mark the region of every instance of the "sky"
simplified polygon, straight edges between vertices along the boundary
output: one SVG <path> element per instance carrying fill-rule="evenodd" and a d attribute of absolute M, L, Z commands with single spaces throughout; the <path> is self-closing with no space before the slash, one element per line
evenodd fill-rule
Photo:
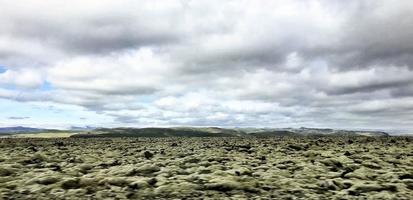
<path fill-rule="evenodd" d="M 0 1 L 0 127 L 23 125 L 35 127 L 66 128 L 72 126 L 129 127 L 168 126 L 272 127 L 321 127 L 357 129 L 413 130 L 413 1 L 395 0 L 309 0 L 275 1 L 211 0 L 205 1 L 107 0 L 73 1 L 47 0 L 40 1 L 14 0 Z"/>

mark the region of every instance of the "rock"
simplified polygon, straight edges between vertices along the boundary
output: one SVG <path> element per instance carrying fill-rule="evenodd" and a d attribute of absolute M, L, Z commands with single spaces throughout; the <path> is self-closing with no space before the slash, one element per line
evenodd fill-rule
<path fill-rule="evenodd" d="M 104 178 L 81 178 L 79 181 L 79 185 L 80 183 L 81 187 L 87 187 L 85 188 L 91 187 L 95 187 L 98 183 L 99 181 L 103 179 Z"/>
<path fill-rule="evenodd" d="M 355 179 L 366 179 L 365 175 L 357 172 L 349 172 L 351 173 L 347 173 L 341 177 L 344 177 L 342 178 Z"/>
<path fill-rule="evenodd" d="M 403 180 L 406 179 L 413 179 L 413 174 L 403 174 L 399 176 L 399 179 Z"/>
<path fill-rule="evenodd" d="M 149 187 L 148 181 L 147 181 L 143 179 L 141 180 L 135 181 L 128 184 L 128 187 L 132 189 L 141 189 Z"/>
<path fill-rule="evenodd" d="M 410 171 L 412 140 L 407 141 L 403 138 L 392 137 L 397 143 L 388 143 L 386 139 L 378 138 L 368 144 L 364 143 L 364 137 L 350 137 L 311 136 L 305 137 L 247 138 L 138 138 L 58 139 L 0 139 L 0 199 L 176 199 L 355 199 L 409 199 L 413 190 L 413 175 Z M 295 150 L 288 145 L 304 146 L 311 143 L 309 150 Z M 38 148 L 37 152 L 27 151 L 29 141 Z M 55 141 L 63 141 L 65 145 L 64 149 L 54 146 Z M 151 153 L 153 157 L 145 159 L 144 151 Z M 318 146 L 313 145 L 317 139 L 325 141 Z M 347 145 L 348 138 L 354 139 L 354 144 Z M 174 142 L 178 143 L 177 147 L 169 146 Z M 21 163 L 22 160 L 29 160 L 28 164 Z M 161 155 L 163 149 L 167 154 Z M 381 167 L 378 171 L 375 164 Z M 246 154 L 252 149 L 252 154 Z M 79 163 L 79 159 L 85 162 Z"/>
<path fill-rule="evenodd" d="M 161 155 L 165 155 L 165 150 L 163 149 L 161 149 L 160 152 Z"/>
<path fill-rule="evenodd" d="M 210 190 L 216 190 L 222 192 L 230 191 L 231 190 L 240 189 L 240 184 L 238 182 L 232 181 L 219 181 L 221 182 L 205 184 L 205 189 Z"/>
<path fill-rule="evenodd" d="M 331 168 L 332 171 L 337 171 L 343 168 L 343 164 L 338 160 L 331 158 L 330 159 L 326 159 L 321 161 L 320 162 L 327 166 Z"/>
<path fill-rule="evenodd" d="M 4 167 L 0 167 L 0 176 L 9 176 L 15 174 L 15 172 L 12 168 Z"/>
<path fill-rule="evenodd" d="M 282 164 L 279 164 L 275 166 L 278 168 L 281 169 L 286 169 L 290 166 Z"/>
<path fill-rule="evenodd" d="M 234 174 L 238 176 L 247 175 L 245 176 L 250 176 L 252 175 L 252 171 L 250 169 L 243 167 L 241 167 L 237 169 L 236 168 Z"/>
<path fill-rule="evenodd" d="M 154 155 L 154 154 L 148 151 L 145 151 L 144 153 L 144 157 L 147 159 L 151 159 Z"/>
<path fill-rule="evenodd" d="M 364 185 L 359 185 L 353 186 L 349 192 L 354 195 L 355 194 L 373 192 L 379 192 L 385 190 L 393 192 L 397 191 L 397 186 L 393 185 L 387 185 L 369 184 L 362 184 Z"/>
<path fill-rule="evenodd" d="M 37 154 L 34 154 L 31 158 L 23 160 L 22 162 L 21 160 L 21 163 L 26 164 L 36 164 L 46 161 L 46 157 L 43 155 L 39 153 L 35 153 Z"/>
<path fill-rule="evenodd" d="M 34 152 L 37 152 L 39 150 L 37 148 L 33 146 L 29 146 L 27 149 Z"/>
<path fill-rule="evenodd" d="M 147 179 L 147 183 L 152 186 L 153 186 L 158 182 L 156 178 L 152 178 L 148 180 Z"/>
<path fill-rule="evenodd" d="M 381 191 L 382 187 L 379 185 L 372 184 L 368 185 L 359 185 L 354 188 L 354 190 L 362 193 L 365 192 L 377 191 Z"/>
<path fill-rule="evenodd" d="M 196 158 L 191 158 L 187 159 L 183 162 L 186 163 L 197 163 L 201 161 L 200 159 Z"/>
<path fill-rule="evenodd" d="M 120 186 L 128 185 L 129 183 L 130 182 L 126 179 L 121 177 L 109 177 L 111 178 L 106 178 L 104 181 L 109 184 L 111 185 Z"/>
<path fill-rule="evenodd" d="M 242 190 L 246 192 L 256 193 L 260 190 L 256 188 L 257 186 L 256 182 L 252 181 L 244 182 L 240 182 L 234 179 L 232 179 L 228 177 L 222 178 L 218 178 L 210 180 L 210 182 L 204 185 L 204 189 L 209 190 L 214 190 L 222 192 L 229 192 L 233 190 Z"/>
<path fill-rule="evenodd" d="M 346 189 L 350 188 L 353 184 L 349 181 L 344 181 L 341 179 L 335 179 L 331 181 L 335 184 L 333 185 L 335 185 L 341 189 Z"/>
<path fill-rule="evenodd" d="M 405 183 L 407 188 L 411 190 L 413 190 L 413 182 L 407 182 Z"/>
<path fill-rule="evenodd" d="M 85 196 L 85 195 L 87 192 L 88 191 L 82 188 L 78 188 L 76 189 L 72 189 L 65 192 L 65 196 L 70 197 L 72 198 Z"/>
<path fill-rule="evenodd" d="M 45 167 L 47 167 L 51 169 L 52 171 L 61 172 L 62 170 L 60 165 L 56 164 L 50 164 Z"/>
<path fill-rule="evenodd" d="M 59 141 L 57 142 L 55 142 L 54 145 L 60 147 L 65 146 L 63 142 Z"/>
<path fill-rule="evenodd" d="M 304 146 L 295 144 L 289 144 L 287 147 L 290 149 L 298 151 L 304 150 L 306 148 Z"/>
<path fill-rule="evenodd" d="M 336 190 L 340 188 L 331 180 L 326 180 L 324 181 L 323 181 L 320 183 L 319 184 L 320 187 L 324 189 L 331 190 Z"/>
<path fill-rule="evenodd" d="M 212 170 L 208 168 L 206 168 L 202 166 L 198 169 L 198 174 L 207 174 L 212 173 Z"/>
<path fill-rule="evenodd" d="M 146 164 L 136 169 L 134 169 L 134 173 L 141 174 L 149 174 L 160 171 L 160 168 L 159 167 L 155 165 Z"/>
<path fill-rule="evenodd" d="M 78 156 L 74 157 L 72 157 L 67 159 L 67 162 L 70 163 L 83 163 L 83 160 Z"/>
<path fill-rule="evenodd" d="M 310 158 L 314 158 L 322 155 L 321 154 L 321 153 L 317 151 L 312 150 L 308 150 L 310 151 L 303 152 L 303 155 L 306 157 Z"/>
<path fill-rule="evenodd" d="M 368 168 L 375 169 L 380 169 L 383 168 L 379 165 L 375 163 L 371 162 L 363 162 L 362 165 Z"/>
<path fill-rule="evenodd" d="M 46 177 L 37 178 L 39 179 L 35 180 L 36 183 L 46 185 L 53 184 L 59 182 L 60 180 L 59 178 L 51 176 L 44 176 Z"/>
<path fill-rule="evenodd" d="M 154 191 L 157 194 L 161 194 L 165 195 L 166 194 L 174 196 L 185 194 L 186 194 L 193 197 L 188 199 L 195 199 L 193 198 L 197 196 L 198 193 L 201 193 L 197 190 L 200 189 L 200 186 L 190 183 L 179 183 L 177 184 L 167 185 L 163 185 L 156 188 Z M 194 198 L 196 199 L 198 199 L 198 198 Z"/>
<path fill-rule="evenodd" d="M 80 172 L 85 173 L 86 173 L 90 170 L 94 168 L 94 166 L 90 164 L 83 164 L 78 167 L 80 171 Z"/>
<path fill-rule="evenodd" d="M 68 179 L 63 181 L 61 185 L 62 188 L 65 189 L 74 189 L 79 188 L 81 187 L 79 179 L 75 178 L 73 179 Z"/>

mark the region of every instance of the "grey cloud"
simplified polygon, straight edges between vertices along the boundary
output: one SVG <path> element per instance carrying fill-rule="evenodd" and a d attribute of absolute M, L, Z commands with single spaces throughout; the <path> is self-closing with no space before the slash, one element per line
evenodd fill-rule
<path fill-rule="evenodd" d="M 392 65 L 413 67 L 413 62 L 412 58 L 413 52 L 413 40 L 411 36 L 413 33 L 413 17 L 411 14 L 413 10 L 413 3 L 409 1 L 352 1 L 353 9 L 350 9 L 348 16 L 342 27 L 341 32 L 337 35 L 338 41 L 322 48 L 309 48 L 304 51 L 310 56 L 320 56 L 326 58 L 331 62 L 332 66 L 344 70 L 349 70 L 357 68 L 367 68 L 378 65 Z"/>
<path fill-rule="evenodd" d="M 139 124 L 139 119 L 135 118 L 137 117 L 125 116 L 114 116 L 115 118 L 114 120 L 117 122 L 119 122 L 123 124 Z"/>
<path fill-rule="evenodd" d="M 52 28 L 41 28 L 40 23 L 48 24 L 45 22 L 30 22 L 35 32 L 31 35 L 23 35 L 19 37 L 30 37 L 43 41 L 43 43 L 55 48 L 60 51 L 69 51 L 70 54 L 82 54 L 86 53 L 91 54 L 105 53 L 117 51 L 125 49 L 137 48 L 144 46 L 167 44 L 173 42 L 177 42 L 179 39 L 178 35 L 174 33 L 161 33 L 154 30 L 152 34 L 150 28 L 140 27 L 135 27 L 127 21 L 115 24 L 102 26 L 98 24 L 81 24 L 77 26 L 75 25 L 67 27 L 63 24 L 59 24 Z M 15 30 L 19 36 L 19 34 L 28 34 L 27 27 L 23 30 Z"/>
<path fill-rule="evenodd" d="M 375 91 L 380 90 L 398 88 L 402 87 L 408 84 L 413 82 L 413 80 L 402 80 L 400 81 L 376 83 L 369 84 L 356 87 L 335 88 L 329 88 L 327 92 L 330 95 L 341 95 L 345 94 L 362 93 L 371 93 Z M 403 94 L 401 93 L 393 92 L 392 94 Z"/>
<path fill-rule="evenodd" d="M 140 86 L 132 87 L 133 86 L 126 87 L 118 86 L 120 87 L 112 88 L 89 88 L 69 87 L 64 87 L 65 90 L 72 90 L 77 92 L 94 94 L 103 95 L 110 97 L 110 96 L 125 95 L 125 96 L 130 95 L 137 94 L 142 95 L 151 94 L 157 91 L 158 90 L 157 88 Z"/>
<path fill-rule="evenodd" d="M 0 64 L 10 66 L 41 67 L 42 79 L 51 83 L 54 88 L 50 91 L 0 90 L 0 97 L 24 102 L 35 101 L 50 101 L 65 104 L 81 106 L 91 111 L 111 117 L 119 124 L 137 125 L 148 124 L 247 126 L 267 125 L 272 126 L 279 124 L 297 126 L 313 125 L 328 126 L 373 126 L 378 121 L 388 124 L 397 124 L 392 118 L 407 121 L 411 108 L 396 105 L 411 102 L 413 78 L 413 9 L 413 4 L 408 1 L 367 1 L 311 1 L 267 2 L 261 5 L 255 1 L 239 3 L 215 1 L 195 1 L 166 3 L 154 6 L 145 1 L 107 4 L 97 1 L 93 3 L 80 1 L 69 8 L 61 7 L 58 3 L 30 4 L 25 9 L 13 3 L 4 4 L 0 9 L 4 16 L 0 21 L 4 25 L 0 32 L 0 37 L 5 38 L 5 45 L 0 41 Z M 397 109 L 386 104 L 397 99 L 403 99 L 393 104 Z M 380 106 L 372 107 L 372 100 L 376 100 Z M 52 12 L 45 12 L 45 8 L 57 8 Z M 151 96 L 147 100 L 141 96 Z M 376 114 L 369 120 L 367 116 Z M 348 107 L 356 104 L 360 107 Z"/>
<path fill-rule="evenodd" d="M 120 2 L 111 6 L 109 2 L 99 2 L 99 5 L 106 8 L 101 10 L 93 9 L 93 3 L 90 5 L 86 4 L 82 6 L 91 6 L 92 9 L 76 10 L 76 3 L 67 5 L 54 2 L 43 4 L 26 3 L 25 7 L 18 6 L 20 3 L 10 4 L 6 3 L 0 10 L 4 16 L 0 22 L 4 25 L 0 32 L 0 36 L 12 39 L 19 42 L 26 42 L 38 43 L 44 48 L 49 48 L 51 56 L 57 53 L 61 53 L 65 56 L 89 54 L 103 54 L 128 49 L 135 49 L 144 46 L 156 46 L 179 42 L 180 38 L 184 37 L 185 32 L 177 25 L 182 8 L 177 7 L 163 12 L 151 10 L 150 7 L 145 7 L 137 2 L 131 1 L 126 1 L 130 5 L 125 5 Z M 12 57 L 23 59 L 27 59 L 27 55 L 22 51 L 17 49 L 12 51 L 0 48 L 0 57 L 6 60 Z M 44 12 L 47 10 L 55 10 L 61 12 Z M 29 14 L 33 12 L 36 14 Z"/>
<path fill-rule="evenodd" d="M 400 97 L 398 98 L 403 97 L 412 97 L 413 95 L 413 84 L 409 84 L 399 88 L 395 88 L 392 90 L 391 91 L 392 96 L 397 97 L 395 98 Z"/>
<path fill-rule="evenodd" d="M 30 119 L 30 117 L 21 117 L 11 116 L 13 117 L 8 117 L 8 119 L 17 120 Z"/>

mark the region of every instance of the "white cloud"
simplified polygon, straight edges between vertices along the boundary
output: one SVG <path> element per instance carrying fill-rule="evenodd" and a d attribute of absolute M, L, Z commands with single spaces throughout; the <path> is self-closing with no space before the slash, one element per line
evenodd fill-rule
<path fill-rule="evenodd" d="M 44 102 L 78 106 L 115 120 L 113 124 L 142 126 L 151 125 L 293 126 L 315 125 L 320 126 L 356 126 L 374 127 L 376 120 L 397 126 L 396 117 L 405 126 L 409 126 L 409 107 L 400 106 L 412 103 L 413 68 L 412 25 L 413 19 L 411 1 L 350 1 L 346 2 L 317 0 L 299 1 L 167 1 L 74 1 L 68 2 L 46 1 L 39 2 L 18 0 L 1 2 L 0 65 L 8 70 L 0 74 L 0 97 L 23 102 Z M 373 112 L 381 115 L 373 117 L 366 115 Z M 43 89 L 45 84 L 51 88 Z"/>
<path fill-rule="evenodd" d="M 42 73 L 34 69 L 29 68 L 25 68 L 25 69 L 12 70 L 8 70 L 3 73 L 0 74 L 0 84 L 2 84 L 14 86 L 21 88 L 28 89 L 34 89 L 40 87 L 43 83 Z"/>
<path fill-rule="evenodd" d="M 49 69 L 47 79 L 55 86 L 63 90 L 70 91 L 81 91 L 109 95 L 135 95 L 152 93 L 159 89 L 164 83 L 165 76 L 173 73 L 173 63 L 166 60 L 159 56 L 154 54 L 150 48 L 144 48 L 136 51 L 128 51 L 101 57 L 93 56 L 75 57 L 75 58 L 60 62 Z"/>

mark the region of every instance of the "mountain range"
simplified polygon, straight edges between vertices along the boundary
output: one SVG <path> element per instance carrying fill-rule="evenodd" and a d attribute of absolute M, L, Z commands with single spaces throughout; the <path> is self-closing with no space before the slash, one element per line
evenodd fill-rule
<path fill-rule="evenodd" d="M 33 128 L 29 127 L 17 126 L 15 127 L 1 127 L 0 129 L 0 133 L 10 133 L 8 134 L 17 133 L 27 133 L 40 132 L 46 129 Z"/>
<path fill-rule="evenodd" d="M 172 128 L 99 128 L 89 132 L 74 135 L 71 137 L 259 137 L 282 136 L 298 136 L 321 135 L 346 135 L 383 136 L 389 136 L 389 133 L 378 131 L 364 131 L 342 130 L 328 129 L 304 128 L 283 128 L 279 129 L 261 128 L 233 128 L 233 129 L 213 127 L 176 127 Z"/>
<path fill-rule="evenodd" d="M 259 137 L 282 136 L 300 136 L 323 135 L 350 135 L 379 136 L 389 136 L 388 133 L 380 131 L 365 131 L 345 130 L 331 129 L 309 128 L 301 127 L 303 128 L 230 128 L 208 127 L 183 127 L 161 128 L 151 127 L 153 128 L 96 128 L 88 126 L 84 127 L 72 127 L 68 130 L 47 129 L 18 126 L 16 127 L 6 127 L 0 128 L 0 135 L 9 135 L 29 133 L 56 132 L 56 133 L 63 132 L 75 132 L 75 134 L 70 137 L 149 137 Z"/>

